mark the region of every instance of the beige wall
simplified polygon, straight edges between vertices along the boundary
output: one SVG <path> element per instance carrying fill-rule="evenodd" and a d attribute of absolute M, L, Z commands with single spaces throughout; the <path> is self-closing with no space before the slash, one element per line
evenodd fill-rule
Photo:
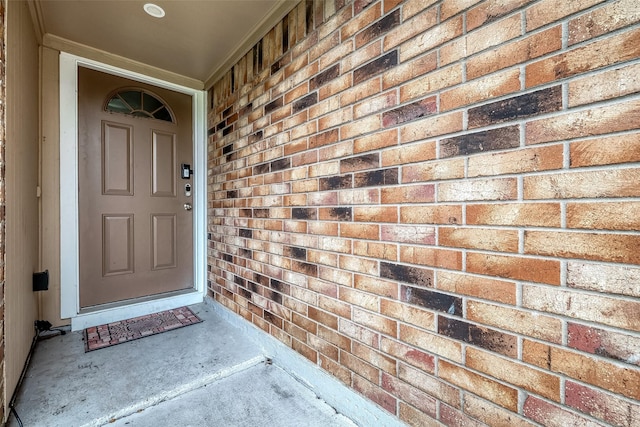
<path fill-rule="evenodd" d="M 38 46 L 34 33 L 28 7 L 26 2 L 9 1 L 7 7 L 7 45 L 6 94 L 7 98 L 6 129 L 6 256 L 5 309 L 5 387 L 6 405 L 12 394 L 27 356 L 34 333 L 33 323 L 37 318 L 37 297 L 32 291 L 32 273 L 38 270 L 38 216 L 39 208 L 36 193 L 38 182 L 38 134 L 39 130 L 38 95 Z"/>
<path fill-rule="evenodd" d="M 41 51 L 42 109 L 42 141 L 41 145 L 42 161 L 42 195 L 41 202 L 42 206 L 41 223 L 41 264 L 43 269 L 49 269 L 49 291 L 41 293 L 40 317 L 50 322 L 55 326 L 69 324 L 68 320 L 60 319 L 60 233 L 59 153 L 59 51 L 43 47 Z"/>

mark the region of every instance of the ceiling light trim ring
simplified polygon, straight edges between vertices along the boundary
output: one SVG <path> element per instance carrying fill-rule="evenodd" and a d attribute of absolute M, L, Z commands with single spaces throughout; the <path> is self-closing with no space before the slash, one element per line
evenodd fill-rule
<path fill-rule="evenodd" d="M 165 16 L 165 12 L 163 8 L 155 4 L 151 3 L 146 3 L 143 7 L 144 11 L 151 16 L 157 18 L 161 18 Z"/>

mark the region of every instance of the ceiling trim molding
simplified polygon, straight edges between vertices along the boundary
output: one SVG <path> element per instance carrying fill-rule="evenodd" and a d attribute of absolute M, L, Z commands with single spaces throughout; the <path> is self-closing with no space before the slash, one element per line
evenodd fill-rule
<path fill-rule="evenodd" d="M 40 0 L 28 0 L 27 2 L 29 9 L 33 25 L 34 30 L 38 43 L 42 44 L 43 37 L 46 32 Z"/>
<path fill-rule="evenodd" d="M 254 30 L 246 36 L 228 56 L 218 65 L 216 65 L 204 83 L 204 88 L 208 89 L 234 65 L 261 39 L 281 20 L 295 7 L 300 3 L 300 0 L 280 0 L 265 16 L 256 26 Z"/>
<path fill-rule="evenodd" d="M 200 90 L 204 90 L 204 83 L 200 80 L 188 77 L 121 56 L 98 49 L 82 44 L 51 34 L 45 33 L 42 38 L 42 42 L 43 46 L 99 62 L 145 75 L 192 89 Z"/>

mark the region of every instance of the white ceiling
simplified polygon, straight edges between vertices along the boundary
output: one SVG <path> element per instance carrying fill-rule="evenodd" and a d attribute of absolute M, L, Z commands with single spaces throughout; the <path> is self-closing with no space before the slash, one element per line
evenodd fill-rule
<path fill-rule="evenodd" d="M 224 67 L 229 67 L 231 58 L 242 54 L 249 48 L 296 4 L 296 0 L 32 0 L 41 36 L 50 36 L 104 51 L 183 76 L 205 82 Z M 165 10 L 166 16 L 160 19 L 149 16 L 143 10 L 143 4 L 151 2 L 160 6 Z"/>

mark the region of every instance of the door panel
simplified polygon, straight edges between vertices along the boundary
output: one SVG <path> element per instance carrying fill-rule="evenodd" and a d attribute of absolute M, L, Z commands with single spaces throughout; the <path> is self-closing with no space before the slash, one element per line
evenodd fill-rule
<path fill-rule="evenodd" d="M 102 235 L 103 247 L 102 256 L 103 276 L 110 276 L 120 274 L 130 274 L 134 272 L 133 218 L 132 214 L 111 214 L 109 215 L 103 215 L 103 237 Z"/>
<path fill-rule="evenodd" d="M 175 134 L 161 132 L 154 130 L 152 133 L 152 174 L 151 178 L 152 184 L 152 195 L 158 197 L 176 197 L 176 182 L 177 166 L 175 161 L 176 145 L 176 141 Z"/>
<path fill-rule="evenodd" d="M 152 254 L 153 264 L 152 268 L 155 270 L 167 268 L 172 268 L 176 266 L 176 215 L 170 214 L 152 214 L 152 222 L 153 226 L 152 235 Z"/>
<path fill-rule="evenodd" d="M 108 195 L 120 195 L 133 196 L 133 143 L 132 139 L 133 131 L 132 127 L 124 124 L 106 122 L 102 122 L 102 142 L 103 146 L 102 153 L 103 194 Z"/>
<path fill-rule="evenodd" d="M 187 197 L 182 190 L 184 185 L 192 181 L 180 179 L 178 165 L 182 163 L 193 164 L 192 105 L 190 96 L 89 69 L 80 67 L 78 71 L 78 191 L 80 250 L 80 304 L 81 308 L 151 296 L 179 290 L 193 288 L 193 235 L 192 212 L 184 209 L 184 203 L 193 203 L 193 195 Z M 119 89 L 144 91 L 144 100 L 149 92 L 167 104 L 175 116 L 175 123 L 129 114 L 114 113 L 104 110 L 106 101 Z"/>

